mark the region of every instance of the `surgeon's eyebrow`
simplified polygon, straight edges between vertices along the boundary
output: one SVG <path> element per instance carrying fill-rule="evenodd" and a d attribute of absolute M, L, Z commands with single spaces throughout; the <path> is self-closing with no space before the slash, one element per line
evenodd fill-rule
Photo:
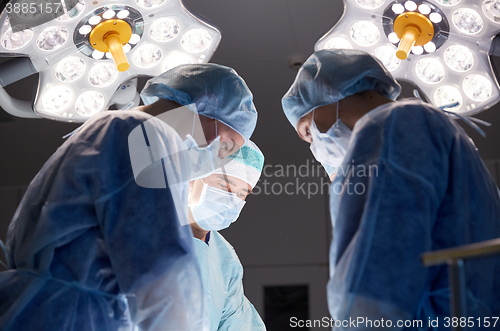
<path fill-rule="evenodd" d="M 230 185 L 234 186 L 238 186 L 235 183 L 228 178 L 227 177 L 226 175 L 221 175 L 220 178 L 224 180 L 224 181 Z M 252 192 L 246 188 L 245 188 L 240 189 L 248 193 L 249 194 Z"/>

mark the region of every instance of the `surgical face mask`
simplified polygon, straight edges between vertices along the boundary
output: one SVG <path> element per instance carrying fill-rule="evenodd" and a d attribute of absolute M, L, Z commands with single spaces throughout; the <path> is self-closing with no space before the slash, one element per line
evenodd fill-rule
<path fill-rule="evenodd" d="M 200 198 L 197 204 L 189 204 L 193 217 L 199 226 L 205 230 L 210 231 L 218 231 L 226 228 L 237 219 L 245 203 L 242 199 L 238 198 L 236 194 L 212 187 L 202 181 L 203 182 L 203 186 Z"/>
<path fill-rule="evenodd" d="M 352 132 L 338 117 L 338 101 L 337 104 L 337 120 L 329 130 L 325 133 L 321 133 L 318 129 L 314 121 L 314 109 L 313 112 L 313 117 L 310 130 L 312 139 L 312 143 L 310 144 L 310 148 L 316 160 L 321 163 L 329 175 L 337 171 L 338 168 L 342 163 L 347 152 Z"/>

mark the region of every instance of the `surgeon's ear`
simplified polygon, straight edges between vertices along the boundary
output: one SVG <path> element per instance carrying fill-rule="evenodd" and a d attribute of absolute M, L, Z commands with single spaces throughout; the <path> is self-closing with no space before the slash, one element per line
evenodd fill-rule
<path fill-rule="evenodd" d="M 312 141 L 312 138 L 310 133 L 310 129 L 312 121 L 312 117 L 313 113 L 311 112 L 299 119 L 299 120 L 296 127 L 298 136 L 303 140 L 309 143 L 309 145 Z"/>
<path fill-rule="evenodd" d="M 190 190 L 193 189 L 194 185 L 194 182 L 196 181 L 189 181 L 189 188 Z"/>

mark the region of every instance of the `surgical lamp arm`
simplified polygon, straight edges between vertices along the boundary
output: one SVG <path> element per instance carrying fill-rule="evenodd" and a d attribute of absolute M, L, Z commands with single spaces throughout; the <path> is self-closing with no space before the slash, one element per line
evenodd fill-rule
<path fill-rule="evenodd" d="M 427 267 L 437 265 L 449 263 L 449 260 L 465 259 L 471 259 L 485 257 L 492 255 L 500 255 L 500 238 L 495 239 L 453 248 L 429 252 L 422 254 L 422 264 Z"/>
<path fill-rule="evenodd" d="M 20 100 L 12 97 L 5 91 L 4 87 L 12 83 L 38 72 L 36 71 L 29 57 L 15 57 L 1 64 L 0 65 L 0 107 L 10 114 L 17 117 L 28 118 L 41 118 L 33 112 L 31 101 Z"/>

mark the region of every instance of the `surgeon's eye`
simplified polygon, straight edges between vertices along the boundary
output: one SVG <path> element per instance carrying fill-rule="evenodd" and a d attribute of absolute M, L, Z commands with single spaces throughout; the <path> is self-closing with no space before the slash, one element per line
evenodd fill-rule
<path fill-rule="evenodd" d="M 229 189 L 227 185 L 228 184 L 222 183 L 217 184 L 219 185 L 219 188 L 225 191 L 229 191 Z"/>

